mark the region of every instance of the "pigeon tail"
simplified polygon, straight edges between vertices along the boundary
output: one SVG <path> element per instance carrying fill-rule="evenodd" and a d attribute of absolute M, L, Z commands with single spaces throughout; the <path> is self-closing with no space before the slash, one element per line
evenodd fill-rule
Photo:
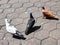
<path fill-rule="evenodd" d="M 34 18 L 32 15 L 32 13 L 30 13 L 30 18 Z"/>
<path fill-rule="evenodd" d="M 22 32 L 16 31 L 15 35 L 14 33 L 13 36 L 14 38 L 23 39 L 27 39 L 20 33 Z"/>

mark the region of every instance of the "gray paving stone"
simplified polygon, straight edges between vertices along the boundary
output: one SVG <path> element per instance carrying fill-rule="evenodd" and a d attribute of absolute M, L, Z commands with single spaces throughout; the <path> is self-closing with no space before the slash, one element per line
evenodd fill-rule
<path fill-rule="evenodd" d="M 8 45 L 8 41 L 6 40 L 0 40 L 0 45 Z"/>
<path fill-rule="evenodd" d="M 0 8 L 4 9 L 9 8 L 10 8 L 11 4 L 4 4 L 0 6 Z"/>
<path fill-rule="evenodd" d="M 58 40 L 58 45 L 60 45 L 60 40 Z"/>
<path fill-rule="evenodd" d="M 24 3 L 23 7 L 27 7 L 26 8 L 33 6 L 33 3 Z"/>
<path fill-rule="evenodd" d="M 29 18 L 25 18 L 23 21 L 23 23 L 27 25 Z"/>
<path fill-rule="evenodd" d="M 51 7 L 51 10 L 58 11 L 60 10 L 60 6 L 56 5 L 55 5 Z"/>
<path fill-rule="evenodd" d="M 10 33 L 6 33 L 8 34 L 5 34 L 4 40 L 10 41 L 14 40 L 11 34 Z"/>
<path fill-rule="evenodd" d="M 16 13 L 20 15 L 22 13 L 26 11 L 26 8 L 22 7 L 21 8 L 17 8 L 15 11 Z"/>
<path fill-rule="evenodd" d="M 48 1 L 50 2 L 45 2 L 45 4 L 44 5 L 49 8 L 50 7 L 54 7 L 52 6 L 56 5 L 56 2 L 54 2 Z"/>
<path fill-rule="evenodd" d="M 9 19 L 14 19 L 20 16 L 18 15 L 20 14 L 18 14 L 14 12 L 15 13 L 8 14 L 7 17 Z"/>
<path fill-rule="evenodd" d="M 0 3 L 0 4 L 4 4 L 8 2 L 8 0 L 1 0 Z"/>
<path fill-rule="evenodd" d="M 39 0 L 30 0 L 31 3 L 35 3 L 40 1 Z"/>
<path fill-rule="evenodd" d="M 24 19 L 29 17 L 31 15 L 27 12 L 23 12 L 25 13 L 21 13 L 19 16 L 19 17 Z"/>
<path fill-rule="evenodd" d="M 17 0 L 9 0 L 8 4 L 9 3 L 17 3 L 19 1 Z"/>
<path fill-rule="evenodd" d="M 6 26 L 3 26 L 0 31 L 4 33 L 7 33 Z"/>
<path fill-rule="evenodd" d="M 37 32 L 36 32 L 34 36 L 36 38 L 41 40 L 47 38 L 49 36 L 49 32 L 46 30 L 42 30 Z"/>
<path fill-rule="evenodd" d="M 14 25 L 22 24 L 23 23 L 23 19 L 21 18 L 16 18 L 11 20 L 13 21 L 11 23 Z"/>
<path fill-rule="evenodd" d="M 29 2 L 29 0 L 19 0 L 19 3 L 25 3 Z"/>
<path fill-rule="evenodd" d="M 5 25 L 5 23 L 4 19 L 1 19 L 0 21 L 0 25 Z"/>
<path fill-rule="evenodd" d="M 27 11 L 27 12 L 31 13 L 29 12 L 33 12 L 38 11 L 38 8 L 37 7 L 30 7 L 32 8 L 28 8 Z"/>
<path fill-rule="evenodd" d="M 40 1 L 35 3 L 34 2 L 34 6 L 39 7 L 41 7 L 43 3 Z"/>
<path fill-rule="evenodd" d="M 8 14 L 14 12 L 16 10 L 13 8 L 7 8 L 9 9 L 5 9 L 4 12 L 6 14 Z"/>
<path fill-rule="evenodd" d="M 20 3 L 16 3 L 12 4 L 12 6 L 13 8 L 17 8 L 22 7 L 22 4 Z"/>
<path fill-rule="evenodd" d="M 42 45 L 57 45 L 56 40 L 51 38 L 48 38 L 42 41 Z"/>
<path fill-rule="evenodd" d="M 58 23 L 57 26 L 58 29 L 60 29 L 60 23 Z"/>
<path fill-rule="evenodd" d="M 49 0 L 41 0 L 41 2 L 47 2 L 51 0 Z"/>
<path fill-rule="evenodd" d="M 21 43 L 21 41 L 16 39 L 11 41 L 10 40 L 9 45 L 20 45 Z"/>
<path fill-rule="evenodd" d="M 27 35 L 25 34 L 26 28 L 24 32 L 21 33 L 26 37 L 26 40 L 29 40 L 33 38 L 34 36 L 34 32 L 31 33 Z"/>
<path fill-rule="evenodd" d="M 32 13 L 34 17 L 34 18 L 38 18 L 42 16 L 42 13 L 38 12 L 40 11 L 36 11 Z"/>
<path fill-rule="evenodd" d="M 5 20 L 3 18 L 7 15 L 3 13 L 0 13 L 0 19 L 1 19 Z"/>
<path fill-rule="evenodd" d="M 0 40 L 3 39 L 4 35 L 4 33 L 2 32 L 0 32 Z"/>
<path fill-rule="evenodd" d="M 40 45 L 40 40 L 34 39 L 34 38 L 26 41 L 22 41 L 22 45 Z"/>
<path fill-rule="evenodd" d="M 60 1 L 58 0 L 50 0 L 54 2 Z"/>
<path fill-rule="evenodd" d="M 56 29 L 50 32 L 50 37 L 57 39 L 60 39 L 60 35 L 59 32 L 60 34 L 60 29 Z"/>
<path fill-rule="evenodd" d="M 15 27 L 19 30 L 18 31 L 22 32 L 26 30 L 26 24 L 21 24 L 19 25 L 18 25 Z"/>
<path fill-rule="evenodd" d="M 43 25 L 43 29 L 49 31 L 54 30 L 52 29 L 56 29 L 56 23 L 55 23 L 51 21 L 51 23 L 49 20 L 49 22 Z"/>
<path fill-rule="evenodd" d="M 4 12 L 3 11 L 3 9 L 0 9 L 0 13 Z"/>
<path fill-rule="evenodd" d="M 43 19 L 43 17 L 39 17 L 38 19 L 37 17 L 37 23 L 39 23 L 41 25 L 46 23 L 50 21 L 46 19 Z"/>

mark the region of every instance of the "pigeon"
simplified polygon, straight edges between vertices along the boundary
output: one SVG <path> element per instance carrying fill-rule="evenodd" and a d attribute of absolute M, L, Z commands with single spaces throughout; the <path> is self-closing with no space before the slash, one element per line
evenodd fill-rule
<path fill-rule="evenodd" d="M 58 19 L 58 16 L 57 16 L 47 9 L 45 9 L 44 5 L 42 8 L 42 12 L 44 16 L 43 18 L 53 18 Z"/>
<path fill-rule="evenodd" d="M 35 23 L 35 20 L 33 16 L 32 17 L 32 13 L 30 13 L 30 19 L 28 20 L 27 27 L 25 33 L 27 36 L 29 32 L 32 28 Z"/>
<path fill-rule="evenodd" d="M 8 32 L 12 34 L 14 38 L 16 38 L 25 39 L 25 38 L 21 32 L 17 31 L 17 29 L 12 25 L 10 24 L 12 23 L 9 23 L 7 18 L 5 18 L 6 29 L 7 31 Z"/>

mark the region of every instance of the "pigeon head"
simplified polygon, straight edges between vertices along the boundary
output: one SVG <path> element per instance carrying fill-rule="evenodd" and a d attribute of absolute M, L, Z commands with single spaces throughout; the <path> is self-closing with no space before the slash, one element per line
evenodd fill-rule
<path fill-rule="evenodd" d="M 7 17 L 5 20 L 6 21 L 8 21 Z"/>
<path fill-rule="evenodd" d="M 30 18 L 33 18 L 32 13 L 30 13 Z"/>
<path fill-rule="evenodd" d="M 44 5 L 42 8 L 43 9 L 45 9 Z"/>

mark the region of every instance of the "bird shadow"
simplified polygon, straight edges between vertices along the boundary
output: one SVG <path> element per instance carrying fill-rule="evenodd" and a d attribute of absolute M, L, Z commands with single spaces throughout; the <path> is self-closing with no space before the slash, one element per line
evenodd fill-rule
<path fill-rule="evenodd" d="M 48 17 L 46 17 L 46 19 L 53 20 L 60 20 L 58 18 Z"/>
<path fill-rule="evenodd" d="M 37 31 L 40 27 L 41 29 L 41 25 L 39 26 L 35 26 L 30 29 L 27 34 L 28 35 L 31 33 Z"/>
<path fill-rule="evenodd" d="M 20 40 L 22 39 L 23 40 L 27 39 L 25 37 L 21 37 L 15 36 L 13 34 L 13 38 L 17 39 L 21 39 Z"/>

